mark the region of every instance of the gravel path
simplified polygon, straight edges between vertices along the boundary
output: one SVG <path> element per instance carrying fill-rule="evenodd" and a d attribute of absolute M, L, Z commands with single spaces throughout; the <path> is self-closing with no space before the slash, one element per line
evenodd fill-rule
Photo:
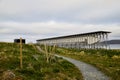
<path fill-rule="evenodd" d="M 64 57 L 59 55 L 54 55 L 58 57 L 62 57 L 62 58 L 67 60 L 72 63 L 77 67 L 78 67 L 78 68 L 81 72 L 84 78 L 84 80 L 108 80 L 110 79 L 101 72 L 102 71 L 97 70 L 97 68 L 93 67 L 93 66 L 80 61 L 70 58 Z M 38 46 L 37 45 L 38 50 L 42 52 L 45 52 Z"/>
<path fill-rule="evenodd" d="M 80 61 L 73 59 L 61 56 L 57 55 L 55 56 L 59 57 L 63 57 L 62 58 L 67 60 L 72 63 L 76 66 L 78 67 L 82 74 L 84 78 L 84 80 L 108 80 L 110 79 L 101 72 L 102 71 L 97 70 L 97 68 L 93 67 L 93 66 Z"/>

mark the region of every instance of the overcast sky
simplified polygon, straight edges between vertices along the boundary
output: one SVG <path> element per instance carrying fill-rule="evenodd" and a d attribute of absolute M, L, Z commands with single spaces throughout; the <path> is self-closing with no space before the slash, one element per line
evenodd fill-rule
<path fill-rule="evenodd" d="M 29 42 L 34 42 L 38 39 L 48 38 L 58 36 L 66 35 L 83 33 L 97 31 L 109 31 L 113 32 L 109 35 L 110 39 L 120 39 L 120 0 L 0 0 L 0 41 L 6 41 L 13 42 L 13 39 L 22 37 L 28 40 L 26 41 Z"/>

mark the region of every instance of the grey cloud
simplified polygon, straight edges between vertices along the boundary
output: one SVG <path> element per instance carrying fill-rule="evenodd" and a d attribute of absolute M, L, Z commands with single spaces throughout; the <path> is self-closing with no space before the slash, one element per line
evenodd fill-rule
<path fill-rule="evenodd" d="M 96 30 L 109 30 L 115 32 L 113 33 L 118 32 L 119 32 L 120 28 L 120 26 L 119 28 L 120 24 L 116 25 L 117 24 L 104 25 L 100 24 L 102 25 L 92 24 L 84 24 L 68 23 L 63 23 L 52 21 L 48 21 L 50 22 L 38 22 L 30 23 L 26 23 L 12 22 L 0 23 L 0 27 L 1 25 L 4 26 L 4 29 L 2 26 L 2 29 L 0 29 L 0 33 L 3 34 L 7 33 L 18 34 L 25 34 L 30 35 L 28 34 L 33 34 L 37 35 L 38 34 L 43 35 L 47 34 L 45 35 L 50 35 L 54 34 L 58 35 L 59 34 L 65 34 L 63 35 L 67 34 L 86 32 L 90 32 Z"/>
<path fill-rule="evenodd" d="M 75 0 L 1 0 L 0 3 L 0 35 L 1 40 L 6 40 L 8 36 L 11 36 L 13 40 L 13 38 L 21 36 L 28 38 L 26 39 L 30 38 L 31 40 L 41 38 L 51 37 L 56 36 L 73 34 L 80 33 L 95 31 L 100 30 L 107 30 L 113 32 L 110 36 L 112 37 L 115 36 L 119 36 L 120 26 L 120 4 L 119 6 L 120 0 Z"/>
<path fill-rule="evenodd" d="M 90 23 L 106 23 L 104 22 L 110 23 L 112 22 L 111 19 L 115 19 L 113 21 L 113 23 L 118 20 L 119 21 L 120 21 L 120 17 L 119 15 L 120 11 L 119 0 L 111 0 L 107 1 L 103 0 L 98 1 L 94 0 L 58 0 L 60 1 L 52 0 L 33 0 L 19 0 L 21 1 L 15 0 L 6 0 L 1 3 L 0 10 L 0 14 L 2 18 L 0 20 L 5 20 L 22 21 L 26 21 L 30 22 L 39 21 L 45 21 L 54 20 L 64 22 L 73 22 Z M 112 15 L 116 15 L 115 17 Z M 3 16 L 5 17 L 2 17 Z"/>

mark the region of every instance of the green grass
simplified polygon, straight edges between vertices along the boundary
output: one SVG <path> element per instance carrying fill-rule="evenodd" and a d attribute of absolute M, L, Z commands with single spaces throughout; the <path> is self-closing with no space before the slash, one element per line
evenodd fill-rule
<path fill-rule="evenodd" d="M 101 49 L 97 50 L 89 49 L 81 49 L 83 50 L 72 49 L 58 48 L 56 51 L 57 54 L 67 56 L 81 61 L 91 64 L 95 66 L 100 70 L 105 73 L 105 74 L 111 78 L 111 80 L 120 80 L 120 76 L 119 78 L 120 74 L 120 50 L 109 50 Z"/>
<path fill-rule="evenodd" d="M 20 63 L 19 57 L 20 55 L 19 48 L 19 44 L 11 43 L 0 43 L 0 80 L 2 79 L 3 75 L 4 72 L 8 70 L 12 71 L 15 75 L 15 80 L 17 80 L 17 78 L 20 78 L 20 80 L 83 80 L 82 76 L 79 70 L 72 64 L 67 61 L 62 59 L 62 58 L 55 57 L 55 60 L 54 60 L 49 63 L 46 62 L 46 59 L 44 54 L 39 52 L 36 48 L 32 46 L 34 45 L 29 45 L 23 44 L 23 67 L 21 70 L 20 66 L 19 62 Z"/>

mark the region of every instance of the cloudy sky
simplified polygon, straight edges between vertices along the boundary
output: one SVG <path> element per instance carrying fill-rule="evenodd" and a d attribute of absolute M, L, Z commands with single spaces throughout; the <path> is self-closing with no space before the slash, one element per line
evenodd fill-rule
<path fill-rule="evenodd" d="M 104 31 L 109 31 L 113 32 L 110 35 L 110 39 L 120 39 L 120 0 L 0 0 L 0 41 L 6 41 L 13 42 L 13 39 L 22 37 L 28 40 L 26 41 L 29 42 L 34 42 L 38 39 L 41 39 L 51 37 L 66 35 L 73 34 L 85 33 L 88 32 L 99 31 L 103 30 Z"/>

